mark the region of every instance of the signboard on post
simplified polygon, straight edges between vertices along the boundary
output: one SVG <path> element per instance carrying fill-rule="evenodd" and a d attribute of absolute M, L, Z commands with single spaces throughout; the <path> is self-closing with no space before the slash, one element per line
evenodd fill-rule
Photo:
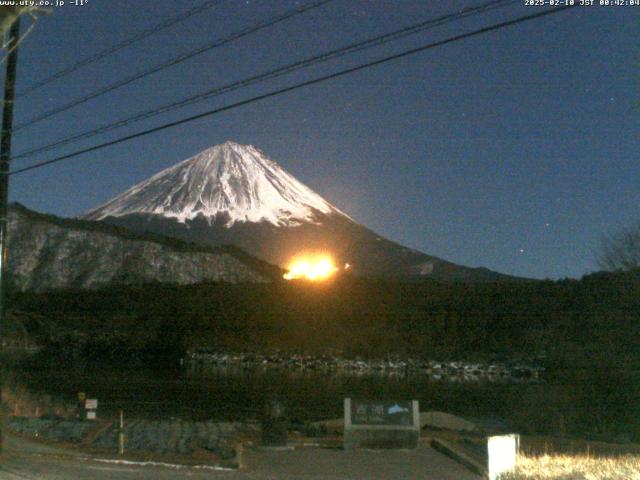
<path fill-rule="evenodd" d="M 345 398 L 344 405 L 344 449 L 363 448 L 392 448 L 401 449 L 416 448 L 419 440 L 420 430 L 419 404 L 417 400 L 409 401 L 366 400 Z"/>
<path fill-rule="evenodd" d="M 85 406 L 86 416 L 87 420 L 96 420 L 97 416 L 96 411 L 98 407 L 98 400 L 96 399 L 86 399 L 85 402 Z"/>

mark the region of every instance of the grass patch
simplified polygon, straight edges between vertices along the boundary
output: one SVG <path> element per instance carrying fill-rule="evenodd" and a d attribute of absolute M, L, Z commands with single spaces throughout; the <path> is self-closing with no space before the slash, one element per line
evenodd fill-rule
<path fill-rule="evenodd" d="M 518 466 L 515 471 L 501 476 L 499 480 L 640 480 L 640 455 L 624 455 L 616 457 L 601 457 L 585 454 L 563 455 L 558 454 L 537 456 L 520 454 L 518 458 Z"/>

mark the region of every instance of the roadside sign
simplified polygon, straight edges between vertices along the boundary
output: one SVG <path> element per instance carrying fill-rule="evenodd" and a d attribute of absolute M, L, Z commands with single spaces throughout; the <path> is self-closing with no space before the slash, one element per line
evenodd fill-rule
<path fill-rule="evenodd" d="M 351 402 L 351 423 L 354 425 L 386 425 L 409 426 L 413 424 L 413 406 L 411 401 L 366 401 L 353 399 Z"/>
<path fill-rule="evenodd" d="M 85 404 L 85 408 L 88 410 L 96 410 L 98 407 L 98 400 L 96 399 L 86 399 Z"/>
<path fill-rule="evenodd" d="M 398 449 L 417 448 L 420 432 L 419 402 L 415 400 L 402 400 L 398 401 L 386 400 L 370 400 L 345 398 L 344 405 L 344 449 L 361 448 L 381 448 Z"/>

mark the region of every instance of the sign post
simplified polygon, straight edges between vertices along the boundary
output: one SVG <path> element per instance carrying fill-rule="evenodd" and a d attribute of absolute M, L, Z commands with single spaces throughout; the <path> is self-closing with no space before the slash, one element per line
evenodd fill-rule
<path fill-rule="evenodd" d="M 96 411 L 98 407 L 98 400 L 96 399 L 86 399 L 85 402 L 86 419 L 89 420 L 96 420 L 97 416 Z"/>
<path fill-rule="evenodd" d="M 118 437 L 119 443 L 119 455 L 124 455 L 125 442 L 124 427 L 124 421 L 123 410 L 120 410 L 119 419 Z"/>
<path fill-rule="evenodd" d="M 288 424 L 286 414 L 286 409 L 283 399 L 276 397 L 267 398 L 264 409 L 262 423 L 262 445 L 269 447 L 287 447 L 287 430 Z"/>
<path fill-rule="evenodd" d="M 344 405 L 344 449 L 367 448 L 412 449 L 417 447 L 420 434 L 419 402 L 415 400 L 409 401 L 386 401 L 364 400 L 345 398 Z"/>

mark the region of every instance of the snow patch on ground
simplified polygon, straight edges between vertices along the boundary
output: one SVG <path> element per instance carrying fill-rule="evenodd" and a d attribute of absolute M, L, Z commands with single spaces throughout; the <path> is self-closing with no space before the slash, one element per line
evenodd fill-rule
<path fill-rule="evenodd" d="M 204 470 L 227 471 L 234 471 L 234 469 L 230 468 L 208 465 L 189 465 L 168 463 L 164 462 L 148 461 L 135 461 L 116 459 L 85 458 L 84 458 L 86 460 L 103 463 L 119 465 L 150 467 L 158 467 L 178 469 L 199 469 Z"/>

